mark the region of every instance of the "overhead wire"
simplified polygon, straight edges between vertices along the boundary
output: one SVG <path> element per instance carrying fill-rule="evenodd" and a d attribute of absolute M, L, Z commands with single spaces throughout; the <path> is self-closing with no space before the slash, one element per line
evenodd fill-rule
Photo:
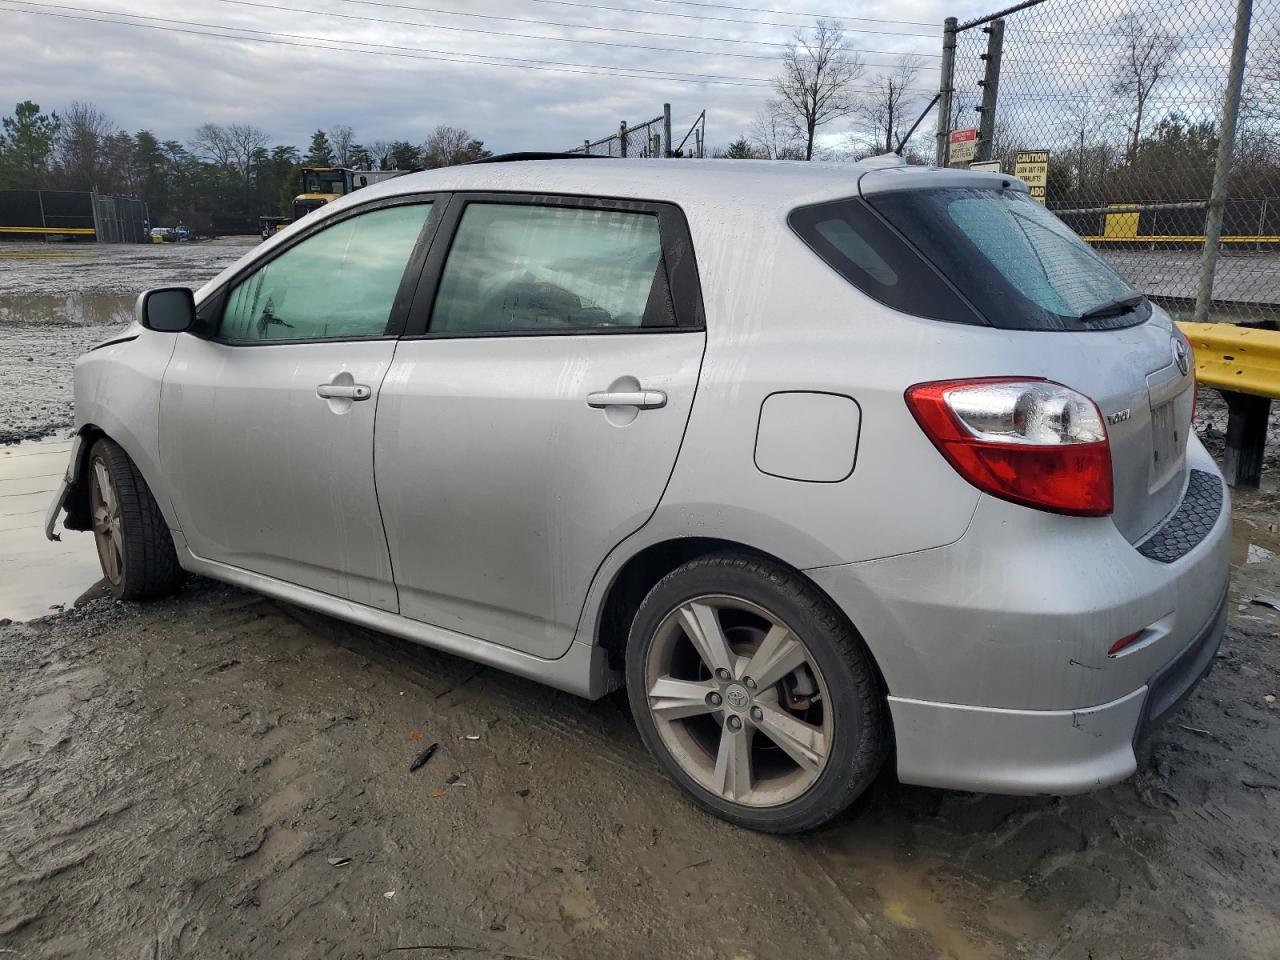
<path fill-rule="evenodd" d="M 36 3 L 31 0 L 0 0 L 1 8 L 25 14 L 202 36 L 220 39 L 425 60 L 647 80 L 665 80 L 758 88 L 768 86 L 772 81 L 762 78 L 735 78 L 718 75 L 683 75 L 677 71 L 649 71 L 644 68 L 614 67 L 586 64 L 560 64 L 554 61 L 538 61 L 492 55 L 368 43 L 292 34 L 276 33 L 231 25 L 217 25 L 55 4 Z M 88 12 L 132 17 L 133 20 L 108 19 L 102 16 L 87 16 Z M 260 36 L 243 36 L 221 31 L 260 34 Z M 152 20 L 158 22 L 135 22 L 138 20 Z M 63 13 L 58 10 L 77 11 L 73 13 Z"/>
<path fill-rule="evenodd" d="M 717 57 L 760 60 L 781 60 L 782 54 L 759 54 L 657 46 L 645 44 L 531 34 L 440 24 L 430 24 L 391 18 L 285 6 L 254 0 L 211 0 L 215 2 L 254 8 L 311 14 L 378 24 L 397 25 L 510 38 L 578 44 Z M 850 52 L 901 57 L 905 52 L 918 56 L 941 57 L 939 53 L 919 53 L 915 51 L 900 51 L 851 48 Z"/>
<path fill-rule="evenodd" d="M 769 78 L 716 74 L 703 74 L 674 70 L 555 61 L 378 43 L 262 30 L 230 24 L 208 23 L 96 8 L 38 2 L 34 0 L 0 0 L 1 9 L 30 14 L 233 40 L 414 59 L 636 79 L 667 79 L 678 82 L 765 88 L 774 82 Z M 130 19 L 110 19 L 106 17 L 126 17 Z"/>

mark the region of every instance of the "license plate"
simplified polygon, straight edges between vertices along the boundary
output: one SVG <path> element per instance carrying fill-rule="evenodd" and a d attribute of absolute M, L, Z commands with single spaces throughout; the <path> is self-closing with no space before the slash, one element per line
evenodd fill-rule
<path fill-rule="evenodd" d="M 1153 488 L 1157 487 L 1173 473 L 1179 465 L 1181 449 L 1176 413 L 1176 401 L 1172 400 L 1152 408 L 1152 464 L 1151 475 Z"/>

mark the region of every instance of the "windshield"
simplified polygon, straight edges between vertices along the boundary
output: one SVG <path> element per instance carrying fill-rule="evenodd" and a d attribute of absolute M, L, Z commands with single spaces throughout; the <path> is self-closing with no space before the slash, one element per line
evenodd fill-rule
<path fill-rule="evenodd" d="M 303 193 L 342 194 L 346 192 L 344 171 L 336 169 L 334 170 L 308 170 L 303 172 Z"/>
<path fill-rule="evenodd" d="M 906 236 L 995 326 L 1017 329 L 1094 329 L 1127 326 L 1145 321 L 1150 315 L 1150 304 L 1136 299 L 1136 292 L 1108 263 L 1053 214 L 1023 192 L 996 188 L 956 188 L 948 189 L 874 193 L 866 200 Z M 1099 310 L 1129 297 L 1134 303 Z"/>

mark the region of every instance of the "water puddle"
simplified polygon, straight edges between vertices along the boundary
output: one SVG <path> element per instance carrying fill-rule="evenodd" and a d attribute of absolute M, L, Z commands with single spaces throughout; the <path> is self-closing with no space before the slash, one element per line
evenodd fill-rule
<path fill-rule="evenodd" d="M 45 514 L 67 465 L 71 441 L 62 437 L 0 447 L 0 618 L 22 621 L 47 615 L 61 605 L 70 606 L 102 579 L 92 533 L 61 530 L 61 543 L 46 540 L 43 528 Z"/>
<path fill-rule="evenodd" d="M 128 294 L 94 292 L 90 293 L 70 292 L 62 294 L 7 294 L 0 298 L 0 325 L 79 326 L 127 325 L 133 319 L 136 296 Z"/>
<path fill-rule="evenodd" d="M 1231 565 L 1236 568 L 1265 563 L 1275 560 L 1280 554 L 1280 531 L 1275 523 L 1268 523 L 1251 519 L 1238 514 L 1233 520 L 1232 532 Z"/>

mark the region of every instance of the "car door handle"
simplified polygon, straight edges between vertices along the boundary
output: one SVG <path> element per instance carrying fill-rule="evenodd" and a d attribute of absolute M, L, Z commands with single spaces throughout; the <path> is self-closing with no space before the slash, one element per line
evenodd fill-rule
<path fill-rule="evenodd" d="M 587 397 L 587 405 L 593 408 L 604 408 L 612 406 L 630 406 L 642 409 L 653 409 L 665 407 L 667 400 L 667 396 L 665 392 L 657 390 L 640 390 L 636 391 L 606 391 L 589 393 Z"/>
<path fill-rule="evenodd" d="M 364 384 L 339 384 L 325 383 L 317 386 L 316 393 L 318 397 L 326 399 L 346 399 L 354 401 L 361 401 L 368 400 L 372 394 L 371 388 Z"/>

